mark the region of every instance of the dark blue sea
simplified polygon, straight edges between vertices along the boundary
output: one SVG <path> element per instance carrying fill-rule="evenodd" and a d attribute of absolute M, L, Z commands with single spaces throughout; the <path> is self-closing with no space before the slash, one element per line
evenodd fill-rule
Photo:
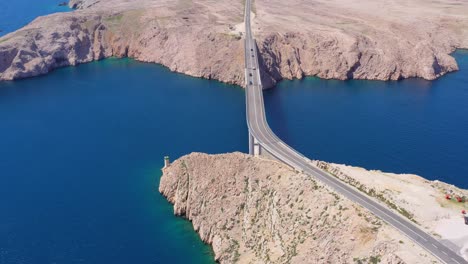
<path fill-rule="evenodd" d="M 125 60 L 110 59 L 73 68 L 60 69 L 47 76 L 0 84 L 0 263 L 211 263 L 213 258 L 209 247 L 204 245 L 192 228 L 191 223 L 174 216 L 172 207 L 157 191 L 164 154 L 174 158 L 194 151 L 213 153 L 247 151 L 247 130 L 244 118 L 244 91 L 239 87 L 224 85 L 217 82 L 192 78 L 170 72 L 161 66 Z"/>
<path fill-rule="evenodd" d="M 238 87 L 172 73 L 162 66 L 137 62 L 127 59 L 109 59 L 79 66 L 59 69 L 45 76 L 13 82 L 0 82 L 0 264 L 19 264 L 184 263 L 213 263 L 212 251 L 198 237 L 189 222 L 173 216 L 172 206 L 158 193 L 157 188 L 164 154 L 174 159 L 193 151 L 216 153 L 247 150 L 244 91 Z M 439 179 L 468 188 L 468 182 L 468 144 L 468 53 L 460 51 L 455 54 L 462 70 L 432 82 L 415 79 L 389 83 L 364 81 L 328 81 L 312 78 L 299 81 L 284 81 L 276 88 L 265 92 L 268 118 L 273 128 L 284 140 L 312 158 L 394 172 L 416 173 L 430 179 Z M 24 25 L 35 16 L 69 9 L 57 7 L 58 1 L 19 0 L 0 3 L 0 29 L 11 31 Z"/>
<path fill-rule="evenodd" d="M 347 81 L 325 80 L 317 78 L 281 82 L 275 89 L 265 92 L 265 101 L 268 119 L 273 130 L 289 144 L 311 158 L 338 163 L 342 163 L 390 172 L 405 173 L 414 173 L 432 180 L 439 179 L 468 189 L 468 51 L 460 50 L 453 54 L 459 65 L 461 71 L 452 73 L 432 82 L 419 79 L 412 79 L 390 82 L 355 80 Z"/>
<path fill-rule="evenodd" d="M 37 17 L 42 15 L 46 15 L 51 13 L 69 11 L 71 10 L 66 6 L 58 6 L 66 0 L 15 0 L 11 1 L 5 0 L 0 0 L 0 37 L 6 34 L 16 30 L 24 26 L 31 21 Z"/>

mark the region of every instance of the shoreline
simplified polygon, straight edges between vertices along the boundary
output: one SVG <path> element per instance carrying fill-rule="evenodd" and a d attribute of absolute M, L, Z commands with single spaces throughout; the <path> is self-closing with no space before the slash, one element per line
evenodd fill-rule
<path fill-rule="evenodd" d="M 328 163 L 320 161 L 310 161 L 320 166 L 327 165 L 334 172 L 352 179 L 369 179 L 366 183 L 355 182 L 372 190 L 378 196 L 366 194 L 373 199 L 380 196 L 389 199 L 395 208 L 407 209 L 416 219 L 413 224 L 433 235 L 435 239 L 440 240 L 447 246 L 461 253 L 464 257 L 468 259 L 468 231 L 461 217 L 456 217 L 460 204 L 452 204 L 456 207 L 447 206 L 453 203 L 445 203 L 432 195 L 439 192 L 444 188 L 451 188 L 457 192 L 468 194 L 468 190 L 460 189 L 456 186 L 437 181 L 430 181 L 420 176 L 408 174 L 399 174 L 387 173 L 374 170 L 370 171 L 359 167 Z M 194 230 L 200 235 L 204 242 L 212 246 L 215 253 L 215 260 L 225 264 L 224 254 L 221 253 L 215 234 L 222 231 L 211 230 L 209 236 L 205 235 L 206 223 L 197 219 L 199 214 L 204 215 L 203 211 L 198 211 L 193 216 L 188 204 L 185 209 L 181 209 L 181 201 L 173 197 L 174 186 L 168 184 L 168 177 L 177 177 L 178 173 L 173 174 L 177 169 L 169 168 L 163 170 L 163 176 L 160 182 L 159 189 L 161 193 L 174 207 L 175 214 L 192 222 Z M 181 157 L 173 162 L 177 168 L 180 162 L 184 163 L 191 161 L 185 165 L 190 172 L 193 167 L 199 167 L 192 162 L 206 162 L 214 157 L 222 156 L 227 157 L 239 155 L 237 153 L 206 155 L 210 158 L 190 158 L 207 154 L 193 153 Z M 196 169 L 191 175 L 191 185 L 197 186 L 203 183 L 198 173 L 218 173 L 217 168 L 209 171 Z M 240 173 L 246 169 L 235 161 L 234 165 L 228 162 L 224 165 Z M 282 164 L 274 161 L 251 157 L 247 159 L 262 162 L 267 162 L 272 165 L 283 167 Z M 425 212 L 423 208 L 430 208 L 437 205 L 442 202 L 435 210 L 429 209 L 430 213 Z M 410 259 L 406 253 L 398 256 L 405 259 L 404 263 Z M 192 198 L 188 197 L 189 204 L 193 204 Z M 221 215 L 219 219 L 213 216 L 216 220 L 223 221 Z M 358 174 L 364 174 L 362 177 L 356 178 Z M 378 179 L 377 183 L 372 183 L 373 179 Z M 404 189 L 394 189 L 404 185 Z M 443 216 L 450 211 L 451 216 Z M 231 211 L 230 206 L 226 205 L 227 210 Z M 342 181 L 343 177 L 335 176 Z M 413 259 L 410 263 L 418 263 Z M 292 184 L 294 178 L 289 178 Z M 382 193 L 379 188 L 385 188 Z M 222 158 L 222 160 L 229 160 L 229 158 Z M 466 230 L 461 233 L 460 228 Z M 388 202 L 383 205 L 388 207 Z M 256 221 L 264 221 L 263 218 Z M 415 200 L 410 197 L 419 198 Z M 177 191 L 182 187 L 178 186 Z M 378 199 L 376 201 L 383 202 Z"/>
<path fill-rule="evenodd" d="M 444 244 L 458 252 L 468 261 L 468 227 L 464 222 L 461 210 L 468 210 L 468 201 L 460 203 L 455 200 L 455 196 L 468 197 L 468 189 L 463 189 L 455 185 L 438 180 L 430 180 L 418 175 L 405 173 L 399 174 L 387 172 L 383 172 L 379 170 L 368 170 L 364 168 L 350 165 L 338 164 L 314 160 L 313 164 L 323 169 L 333 176 L 372 198 L 376 201 L 400 214 L 415 225 L 429 232 L 434 238 L 443 241 L 447 241 Z M 448 193 L 451 197 L 450 201 L 444 197 Z"/>
<path fill-rule="evenodd" d="M 236 86 L 245 89 L 245 87 L 236 83 L 226 82 L 221 80 L 192 75 L 188 73 L 180 71 L 174 71 L 168 66 L 162 63 L 140 60 L 137 58 L 125 56 L 125 57 L 110 56 L 87 62 L 78 63 L 74 65 L 69 65 L 59 66 L 43 74 L 31 76 L 24 77 L 16 79 L 8 80 L 4 80 L 0 79 L 0 82 L 15 82 L 23 80 L 43 77 L 51 73 L 56 70 L 63 68 L 72 67 L 76 67 L 82 64 L 92 63 L 107 60 L 122 60 L 126 59 L 133 60 L 140 63 L 154 64 L 165 68 L 172 73 L 185 75 L 194 78 L 220 82 L 223 84 Z M 344 82 L 353 81 L 357 81 L 386 82 L 390 83 L 399 82 L 407 80 L 421 80 L 429 82 L 436 81 L 450 74 L 457 74 L 460 70 L 458 69 L 453 71 L 448 72 L 432 80 L 425 79 L 421 77 L 411 77 L 394 80 L 365 79 L 328 79 L 313 75 L 305 75 L 300 78 L 294 78 L 290 79 L 284 78 L 276 82 L 273 86 L 265 88 L 263 89 L 266 90 L 275 88 L 278 84 L 284 81 L 300 81 L 305 80 L 309 78 L 315 78 L 324 81 L 340 81 Z M 468 54 L 468 48 L 457 48 L 449 55 L 451 55 L 457 52 L 465 52 Z"/>
<path fill-rule="evenodd" d="M 0 80 L 12 80 L 46 74 L 56 68 L 75 65 L 110 57 L 126 57 L 141 61 L 161 64 L 176 72 L 200 78 L 217 80 L 228 84 L 245 85 L 243 72 L 244 64 L 242 33 L 237 26 L 242 22 L 243 3 L 230 4 L 223 1 L 208 5 L 202 0 L 196 0 L 192 5 L 180 6 L 160 0 L 143 0 L 142 5 L 137 6 L 122 0 L 114 0 L 104 3 L 95 0 L 69 1 L 69 6 L 79 8 L 69 12 L 57 13 L 37 18 L 25 27 L 0 38 L 0 56 L 4 57 L 0 64 Z M 416 28 L 414 34 L 401 34 L 404 39 L 397 39 L 401 45 L 414 42 L 412 48 L 390 46 L 377 40 L 373 34 L 382 34 L 386 32 L 367 32 L 365 23 L 357 28 L 348 23 L 339 25 L 344 29 L 338 32 L 322 16 L 328 6 L 339 4 L 341 0 L 334 0 L 330 3 L 318 5 L 311 15 L 321 17 L 326 28 L 312 30 L 307 25 L 316 28 L 316 21 L 303 20 L 304 25 L 296 29 L 288 24 L 277 26 L 274 18 L 279 16 L 276 10 L 260 0 L 255 2 L 257 13 L 253 21 L 261 61 L 262 81 L 265 88 L 274 87 L 278 81 L 298 79 L 310 76 L 328 80 L 398 80 L 416 77 L 431 81 L 458 69 L 458 64 L 450 54 L 458 48 L 466 48 L 464 32 L 452 31 L 452 27 L 464 21 L 452 21 L 450 17 L 440 23 L 450 23 L 447 31 L 426 40 L 425 28 Z M 374 22 L 375 18 L 360 13 L 361 20 Z M 215 23 L 202 14 L 212 13 L 216 16 Z M 284 15 L 284 19 L 289 19 L 294 8 L 290 7 Z M 300 10 L 297 19 L 301 20 L 306 10 Z M 394 6 L 400 8 L 400 3 L 395 1 Z M 285 4 L 278 2 L 278 9 Z M 115 8 L 108 10 L 111 3 Z M 412 40 L 415 33 L 419 38 Z M 417 14 L 426 20 L 425 15 Z M 338 14 L 343 10 L 337 9 Z"/>

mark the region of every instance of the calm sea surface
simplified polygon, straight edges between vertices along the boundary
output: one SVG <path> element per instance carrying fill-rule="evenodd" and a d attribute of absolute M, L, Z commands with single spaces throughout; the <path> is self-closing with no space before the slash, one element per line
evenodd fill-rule
<path fill-rule="evenodd" d="M 46 76 L 14 82 L 0 82 L 0 263 L 71 263 L 213 263 L 212 254 L 193 231 L 189 222 L 173 216 L 171 206 L 156 192 L 164 154 L 174 159 L 193 151 L 216 153 L 247 150 L 247 130 L 245 122 L 244 92 L 241 88 L 175 74 L 160 66 L 125 60 L 110 59 L 76 67 L 59 69 Z M 312 158 L 397 172 L 410 172 L 468 187 L 468 118 L 468 53 L 460 51 L 455 54 L 462 70 L 434 82 L 411 80 L 390 83 L 363 81 L 327 81 L 311 78 L 300 81 L 284 81 L 276 88 L 265 92 L 268 119 L 273 129 L 287 142 Z M 57 0 L 0 2 L 0 29 L 11 31 L 25 24 L 35 16 L 68 9 L 57 7 Z"/>
<path fill-rule="evenodd" d="M 355 80 L 343 82 L 308 78 L 301 80 L 281 82 L 275 89 L 265 92 L 265 101 L 268 119 L 273 130 L 288 143 L 311 158 L 339 163 L 343 163 L 391 172 L 406 173 L 415 173 L 430 179 L 439 179 L 468 189 L 468 51 L 459 51 L 453 54 L 460 65 L 460 71 L 450 74 L 432 82 L 416 79 L 412 79 L 395 82 L 387 82 Z"/>
<path fill-rule="evenodd" d="M 63 68 L 47 76 L 10 83 L 0 83 L 0 263 L 202 263 L 213 262 L 209 247 L 204 245 L 193 230 L 190 222 L 174 217 L 172 208 L 157 190 L 164 154 L 175 158 L 193 151 L 216 153 L 247 150 L 247 130 L 244 118 L 244 93 L 241 88 L 171 73 L 161 66 L 140 63 L 129 60 L 116 60 L 112 59 L 73 68 Z"/>

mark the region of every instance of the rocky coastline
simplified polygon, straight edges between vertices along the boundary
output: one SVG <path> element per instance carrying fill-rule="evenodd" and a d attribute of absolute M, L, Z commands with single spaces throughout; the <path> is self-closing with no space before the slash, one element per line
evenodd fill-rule
<path fill-rule="evenodd" d="M 412 241 L 362 208 L 311 177 L 297 172 L 279 162 L 254 157 L 240 153 L 213 155 L 193 153 L 180 158 L 163 170 L 163 175 L 160 180 L 159 190 L 174 207 L 174 213 L 190 220 L 203 241 L 211 245 L 215 254 L 215 260 L 221 263 L 438 263 L 438 260 L 423 250 Z M 394 199 L 395 202 L 407 209 L 411 200 Z M 414 217 L 423 222 L 419 211 L 414 211 Z M 330 168 L 337 165 L 329 164 Z"/>
<path fill-rule="evenodd" d="M 70 66 L 111 57 L 129 57 L 141 61 L 161 64 L 176 72 L 242 86 L 244 85 L 243 30 L 243 2 L 196 0 L 192 1 L 142 0 L 128 2 L 121 0 L 100 1 L 96 0 L 71 0 L 69 4 L 75 11 L 39 17 L 23 28 L 0 38 L 0 80 L 13 80 L 45 74 L 58 67 Z M 264 88 L 273 87 L 278 80 L 316 76 L 328 79 L 350 79 L 397 80 L 402 78 L 417 77 L 432 80 L 459 68 L 450 53 L 457 48 L 468 48 L 468 11 L 468 4 L 457 0 L 457 6 L 442 0 L 447 12 L 434 16 L 433 11 L 440 7 L 435 4 L 422 4 L 421 11 L 405 6 L 405 1 L 395 1 L 391 7 L 394 13 L 388 12 L 377 16 L 372 8 L 376 4 L 367 0 L 348 7 L 345 0 L 337 0 L 326 2 L 311 0 L 305 2 L 297 0 L 291 2 L 256 0 L 254 10 L 255 14 L 253 23 L 259 50 Z M 370 5 L 369 11 L 361 11 L 360 5 Z"/>

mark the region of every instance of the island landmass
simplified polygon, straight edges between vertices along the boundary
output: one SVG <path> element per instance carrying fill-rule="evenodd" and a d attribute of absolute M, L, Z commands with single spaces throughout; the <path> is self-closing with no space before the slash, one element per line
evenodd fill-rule
<path fill-rule="evenodd" d="M 399 0 L 393 1 L 296 0 L 288 1 L 270 0 L 255 0 L 252 24 L 259 50 L 262 81 L 265 88 L 274 86 L 278 80 L 315 76 L 327 79 L 341 79 L 399 80 L 403 78 L 418 77 L 431 80 L 458 69 L 455 59 L 450 54 L 457 48 L 468 48 L 468 2 L 459 0 L 427 1 L 418 0 L 410 1 Z M 56 68 L 112 57 L 129 57 L 140 61 L 158 63 L 166 66 L 173 71 L 232 84 L 244 86 L 243 20 L 244 16 L 244 1 L 169 0 L 138 0 L 134 1 L 114 0 L 103 1 L 93 0 L 71 0 L 68 5 L 76 11 L 53 14 L 37 18 L 25 27 L 0 38 L 0 80 L 13 80 L 45 74 Z"/>

